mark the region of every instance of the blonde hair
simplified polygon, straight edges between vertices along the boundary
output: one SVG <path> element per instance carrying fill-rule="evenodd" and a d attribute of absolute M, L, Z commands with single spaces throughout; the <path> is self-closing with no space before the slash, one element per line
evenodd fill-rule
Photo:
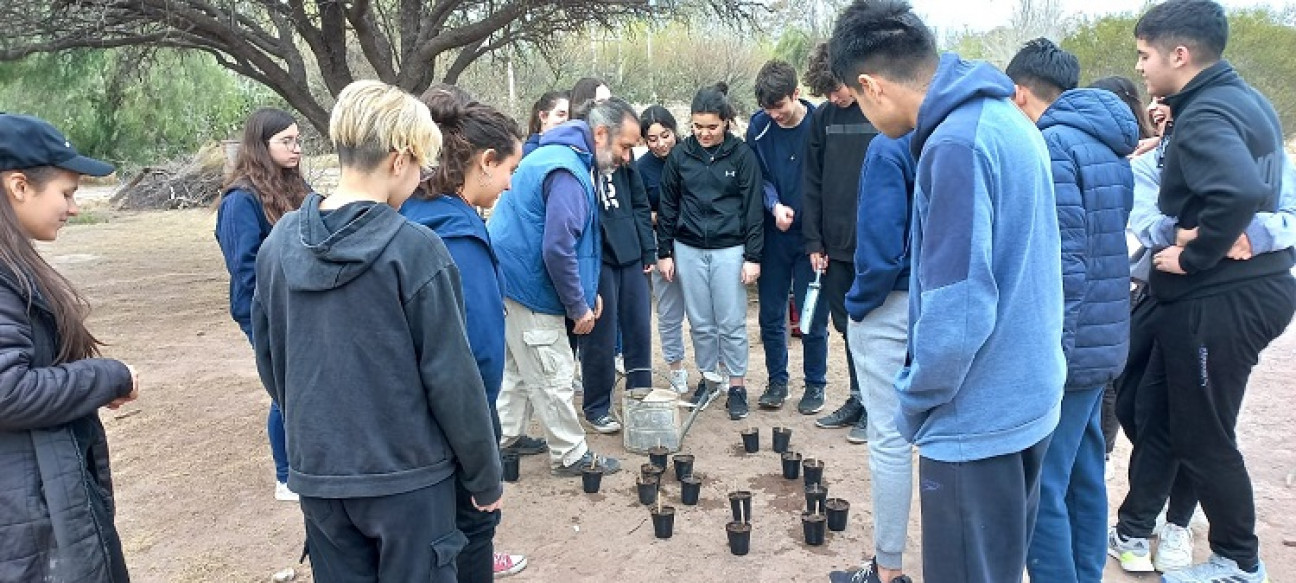
<path fill-rule="evenodd" d="M 342 166 L 370 170 L 376 167 L 392 152 L 409 153 L 417 165 L 426 170 L 435 166 L 441 150 L 442 136 L 427 107 L 412 95 L 398 88 L 378 81 L 364 80 L 351 83 L 341 92 L 331 113 L 329 134 Z"/>

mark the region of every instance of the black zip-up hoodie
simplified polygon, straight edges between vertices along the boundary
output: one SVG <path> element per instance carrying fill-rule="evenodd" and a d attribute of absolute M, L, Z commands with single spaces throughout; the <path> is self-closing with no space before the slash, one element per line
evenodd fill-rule
<path fill-rule="evenodd" d="M 724 141 L 709 151 L 701 146 L 692 135 L 672 150 L 663 169 L 657 228 L 659 258 L 671 258 L 675 240 L 700 249 L 719 249 L 744 245 L 744 261 L 759 262 L 763 248 L 763 227 L 762 176 L 757 158 L 748 145 L 730 133 L 726 133 Z"/>
<path fill-rule="evenodd" d="M 253 336 L 259 373 L 269 393 L 283 410 L 288 438 L 289 486 L 303 496 L 325 498 L 392 496 L 432 485 L 460 473 L 461 481 L 479 505 L 492 504 L 502 493 L 499 454 L 481 376 L 467 339 L 459 272 L 443 242 L 433 231 L 405 219 L 386 204 L 352 203 L 330 212 L 320 212 L 321 197 L 312 193 L 299 210 L 285 214 L 262 245 L 257 261 L 257 285 L 253 303 Z"/>
<path fill-rule="evenodd" d="M 825 253 L 834 261 L 853 262 L 856 243 L 856 226 L 861 170 L 870 142 L 879 133 L 855 104 L 842 108 L 826 101 L 814 111 L 813 124 L 807 141 L 802 185 L 803 213 L 802 229 L 806 253 Z"/>
<path fill-rule="evenodd" d="M 1169 142 L 1163 162 L 1159 207 L 1164 214 L 1177 217 L 1180 228 L 1198 228 L 1198 237 L 1184 248 L 1179 261 L 1187 276 L 1153 270 L 1149 283 L 1152 291 L 1162 302 L 1214 294 L 1249 280 L 1289 272 L 1293 265 L 1293 249 L 1257 255 L 1248 261 L 1233 261 L 1225 256 L 1258 211 L 1276 212 L 1280 186 L 1283 151 L 1281 125 L 1271 104 L 1259 92 L 1245 83 L 1228 62 L 1222 61 L 1203 70 L 1179 92 L 1164 99 L 1174 114 L 1173 138 Z"/>
<path fill-rule="evenodd" d="M 655 264 L 657 250 L 652 229 L 651 208 L 645 186 L 634 163 L 617 167 L 611 176 L 600 174 L 599 178 L 601 182 L 598 194 L 603 247 L 602 262 L 608 265 L 622 267 L 633 265 L 645 266 Z"/>

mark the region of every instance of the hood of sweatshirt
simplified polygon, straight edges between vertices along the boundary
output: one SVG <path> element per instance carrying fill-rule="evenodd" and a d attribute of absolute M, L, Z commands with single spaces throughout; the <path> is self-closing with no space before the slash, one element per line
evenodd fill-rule
<path fill-rule="evenodd" d="M 558 144 L 568 146 L 586 155 L 592 155 L 594 151 L 594 143 L 593 134 L 588 124 L 581 120 L 571 120 L 553 128 L 539 136 L 539 147 Z"/>
<path fill-rule="evenodd" d="M 929 89 L 920 107 L 911 145 L 915 158 L 919 156 L 926 141 L 950 113 L 969 101 L 986 98 L 1007 98 L 1013 96 L 1015 87 L 1010 78 L 990 64 L 979 61 L 964 61 L 955 53 L 946 53 L 941 56 L 937 70 L 930 84 Z"/>
<path fill-rule="evenodd" d="M 408 219 L 431 229 L 444 239 L 455 237 L 475 237 L 486 241 L 487 233 L 485 223 L 471 206 L 461 198 L 452 194 L 444 194 L 430 199 L 421 197 L 418 192 L 401 207 L 401 214 Z"/>
<path fill-rule="evenodd" d="M 290 289 L 304 291 L 323 291 L 343 286 L 366 272 L 406 222 L 390 205 L 376 203 L 370 204 L 360 203 L 350 204 L 328 213 L 327 224 L 319 206 L 323 198 L 313 193 L 306 200 L 297 216 L 299 237 L 302 245 L 285 245 L 284 273 Z"/>
<path fill-rule="evenodd" d="M 1109 148 L 1118 155 L 1124 157 L 1132 153 L 1137 146 L 1139 138 L 1138 125 L 1129 107 L 1110 91 L 1099 89 L 1082 88 L 1065 91 L 1040 117 L 1036 125 L 1042 130 L 1057 126 L 1066 126 L 1081 131 Z"/>

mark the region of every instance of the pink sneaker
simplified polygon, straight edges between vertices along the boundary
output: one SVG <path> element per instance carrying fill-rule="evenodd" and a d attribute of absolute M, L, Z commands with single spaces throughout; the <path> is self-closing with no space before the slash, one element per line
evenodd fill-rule
<path fill-rule="evenodd" d="M 527 558 L 523 555 L 512 555 L 505 553 L 496 552 L 494 555 L 494 578 L 498 579 L 510 576 L 518 573 L 524 570 L 527 565 Z"/>

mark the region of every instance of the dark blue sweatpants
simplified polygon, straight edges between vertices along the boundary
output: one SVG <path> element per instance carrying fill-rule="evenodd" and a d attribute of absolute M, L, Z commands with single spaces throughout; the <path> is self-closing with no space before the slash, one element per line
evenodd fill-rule
<path fill-rule="evenodd" d="M 382 497 L 330 499 L 301 496 L 301 508 L 304 516 L 312 569 L 316 581 L 323 583 L 371 583 L 375 581 L 413 581 L 439 583 L 457 583 L 456 558 L 467 542 L 465 535 L 456 528 L 455 478 L 451 477 L 437 484 L 409 492 Z"/>
<path fill-rule="evenodd" d="M 616 378 L 615 365 L 615 348 L 618 332 L 623 338 L 623 356 L 628 376 L 628 388 L 652 387 L 652 324 L 651 320 L 652 306 L 650 285 L 641 265 L 615 266 L 604 264 L 601 269 L 598 293 L 603 302 L 603 311 L 590 334 L 579 337 L 584 395 L 582 405 L 586 420 L 593 421 L 609 413 Z"/>
<path fill-rule="evenodd" d="M 923 578 L 927 581 L 945 583 L 1003 583 L 1022 579 L 1039 503 L 1041 469 L 1050 438 L 1045 439 L 1020 452 L 975 461 L 951 463 L 920 457 L 919 469 L 922 518 Z"/>

